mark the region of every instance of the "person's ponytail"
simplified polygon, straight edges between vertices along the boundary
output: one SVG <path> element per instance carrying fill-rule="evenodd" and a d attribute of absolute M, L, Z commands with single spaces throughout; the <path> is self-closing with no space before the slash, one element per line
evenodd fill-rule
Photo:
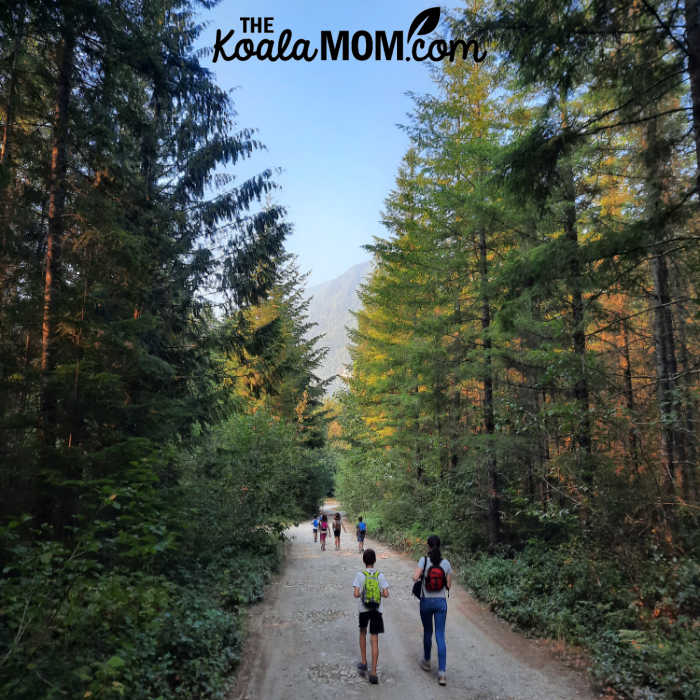
<path fill-rule="evenodd" d="M 439 566 L 442 559 L 440 548 L 440 537 L 436 535 L 432 535 L 428 538 L 427 542 L 429 549 L 429 556 L 433 565 Z"/>

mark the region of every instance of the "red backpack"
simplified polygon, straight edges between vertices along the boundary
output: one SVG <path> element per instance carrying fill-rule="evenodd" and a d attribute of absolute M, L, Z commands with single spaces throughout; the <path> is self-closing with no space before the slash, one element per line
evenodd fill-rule
<path fill-rule="evenodd" d="M 438 592 L 448 587 L 446 574 L 442 567 L 438 565 L 431 564 L 431 565 L 425 574 L 425 590 L 431 592 Z"/>

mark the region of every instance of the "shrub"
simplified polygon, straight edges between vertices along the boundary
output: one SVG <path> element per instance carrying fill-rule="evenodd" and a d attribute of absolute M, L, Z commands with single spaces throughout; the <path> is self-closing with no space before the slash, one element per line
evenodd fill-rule
<path fill-rule="evenodd" d="M 258 412 L 255 416 L 236 416 L 212 432 L 194 454 L 183 455 L 169 445 L 143 456 L 124 467 L 120 478 L 93 482 L 84 499 L 85 511 L 93 514 L 76 521 L 61 542 L 52 540 L 46 527 L 30 529 L 31 517 L 0 527 L 0 554 L 3 564 L 0 586 L 0 696 L 20 700 L 67 697 L 102 699 L 220 698 L 225 696 L 226 682 L 240 655 L 245 606 L 262 598 L 264 585 L 282 557 L 281 529 L 314 509 L 328 489 L 333 465 L 330 455 L 300 446 L 294 427 Z"/>
<path fill-rule="evenodd" d="M 594 676 L 602 683 L 634 697 L 700 698 L 700 681 L 696 670 L 700 667 L 700 630 L 695 622 L 700 601 L 700 568 L 695 560 L 668 560 L 658 556 L 653 566 L 641 571 L 622 568 L 619 562 L 571 542 L 554 549 L 534 540 L 515 558 L 481 555 L 461 567 L 461 575 L 479 598 L 488 602 L 495 612 L 528 632 L 562 639 L 587 647 L 592 653 Z"/>

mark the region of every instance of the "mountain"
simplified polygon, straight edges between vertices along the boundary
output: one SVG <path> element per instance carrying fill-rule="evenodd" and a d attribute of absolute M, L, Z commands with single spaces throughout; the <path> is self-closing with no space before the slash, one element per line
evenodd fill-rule
<path fill-rule="evenodd" d="M 354 266 L 338 277 L 307 289 L 307 297 L 311 297 L 308 311 L 309 321 L 318 324 L 312 331 L 313 335 L 325 335 L 318 343 L 329 348 L 328 354 L 317 372 L 319 378 L 324 379 L 337 374 L 347 375 L 346 365 L 351 361 L 347 348 L 348 340 L 345 327 L 355 327 L 355 320 L 349 311 L 358 309 L 360 304 L 357 295 L 358 289 L 372 269 L 372 263 L 368 261 Z M 326 388 L 329 395 L 345 385 L 337 378 Z"/>

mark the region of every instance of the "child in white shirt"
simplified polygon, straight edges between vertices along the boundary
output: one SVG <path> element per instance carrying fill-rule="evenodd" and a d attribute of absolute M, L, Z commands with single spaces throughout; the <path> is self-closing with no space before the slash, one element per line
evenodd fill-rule
<path fill-rule="evenodd" d="M 361 676 L 368 672 L 366 646 L 367 628 L 369 627 L 372 661 L 371 670 L 368 675 L 370 683 L 378 683 L 377 671 L 378 653 L 378 635 L 384 632 L 384 627 L 382 614 L 383 610 L 383 598 L 389 597 L 389 585 L 382 573 L 375 570 L 376 555 L 373 549 L 366 549 L 363 554 L 363 561 L 367 568 L 357 573 L 353 582 L 354 597 L 359 599 L 359 643 L 361 655 L 361 661 L 357 666 Z M 362 599 L 362 592 L 366 584 L 368 576 L 377 577 L 380 591 L 379 606 L 373 609 L 365 605 Z"/>

